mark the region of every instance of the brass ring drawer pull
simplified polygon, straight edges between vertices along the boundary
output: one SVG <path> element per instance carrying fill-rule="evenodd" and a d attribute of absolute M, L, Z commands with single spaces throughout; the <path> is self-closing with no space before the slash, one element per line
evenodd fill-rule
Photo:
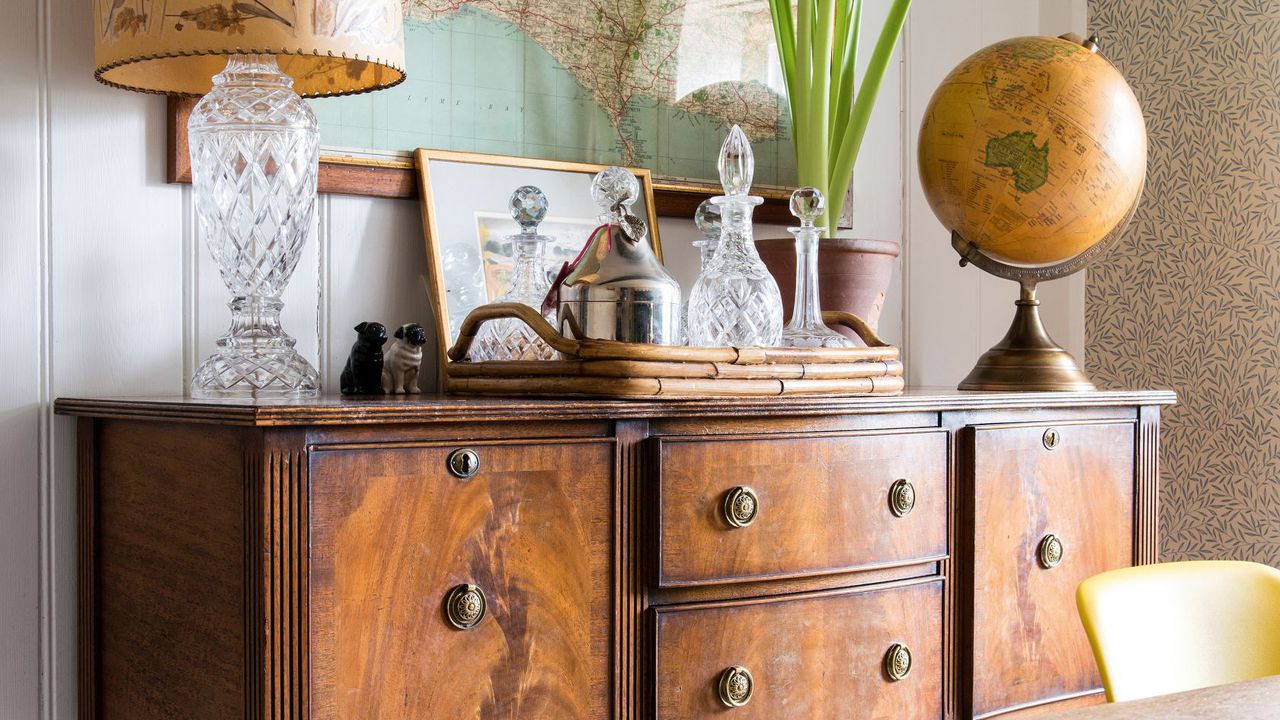
<path fill-rule="evenodd" d="M 722 671 L 718 684 L 718 694 L 721 701 L 727 708 L 735 708 L 744 706 L 750 701 L 754 691 L 754 681 L 751 673 L 747 668 L 740 666 L 732 666 Z"/>
<path fill-rule="evenodd" d="M 1040 565 L 1046 569 L 1051 569 L 1058 566 L 1062 562 L 1065 550 L 1062 540 L 1054 534 L 1051 533 L 1044 536 L 1040 542 L 1037 549 L 1037 557 Z"/>
<path fill-rule="evenodd" d="M 894 481 L 889 490 L 889 506 L 893 515 L 901 518 L 909 514 L 914 508 L 916 501 L 916 493 L 914 487 L 910 481 L 904 478 Z"/>
<path fill-rule="evenodd" d="M 469 630 L 479 624 L 483 619 L 487 610 L 487 601 L 483 592 L 478 586 L 467 584 L 455 586 L 448 594 L 446 600 L 446 613 L 449 623 L 459 630 Z"/>
<path fill-rule="evenodd" d="M 451 452 L 447 459 L 447 465 L 451 474 L 460 479 L 466 480 L 472 477 L 478 472 L 481 463 L 477 452 L 469 448 L 461 448 Z"/>
<path fill-rule="evenodd" d="M 912 656 L 910 650 L 905 644 L 895 643 L 886 652 L 883 662 L 883 669 L 890 681 L 895 682 L 903 680 L 909 675 L 912 665 Z"/>
<path fill-rule="evenodd" d="M 724 518 L 732 527 L 741 528 L 751 525 L 758 516 L 759 508 L 759 500 L 754 490 L 747 486 L 737 486 L 726 494 L 723 507 Z"/>

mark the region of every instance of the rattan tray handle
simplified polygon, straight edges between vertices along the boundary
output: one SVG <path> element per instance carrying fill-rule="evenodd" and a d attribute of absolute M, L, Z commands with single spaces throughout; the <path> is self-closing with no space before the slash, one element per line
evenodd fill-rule
<path fill-rule="evenodd" d="M 800 349 L 774 350 L 647 345 L 604 340 L 573 340 L 562 335 L 533 308 L 519 303 L 495 303 L 477 307 L 463 320 L 456 343 L 446 353 L 451 361 L 458 362 L 464 360 L 481 326 L 488 321 L 505 318 L 515 318 L 525 323 L 551 347 L 567 357 L 583 359 L 618 359 L 720 362 L 744 364 L 786 360 L 797 361 L 796 356 L 815 353 L 831 356 L 852 353 L 851 360 L 863 359 L 855 351 Z M 868 348 L 889 348 L 862 319 L 851 313 L 840 311 L 823 312 L 824 321 L 833 326 L 846 326 L 859 335 Z"/>

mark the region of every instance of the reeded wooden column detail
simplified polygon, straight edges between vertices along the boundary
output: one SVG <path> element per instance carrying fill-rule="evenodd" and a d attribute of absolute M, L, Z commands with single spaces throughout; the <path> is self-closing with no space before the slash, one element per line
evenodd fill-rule
<path fill-rule="evenodd" d="M 647 605 L 643 582 L 642 516 L 641 483 L 644 473 L 644 440 L 648 434 L 648 423 L 644 421 L 618 422 L 615 427 L 618 461 L 615 507 L 615 663 L 614 667 L 615 689 L 614 717 L 618 720 L 632 720 L 643 717 L 641 708 L 643 702 L 640 679 L 642 675 L 644 636 L 641 630 Z"/>
<path fill-rule="evenodd" d="M 303 432 L 269 432 L 261 436 L 261 445 L 251 444 L 246 454 L 245 513 L 246 542 L 245 585 L 246 718 L 257 720 L 298 720 L 309 717 L 308 636 L 308 477 Z"/>
<path fill-rule="evenodd" d="M 1135 459 L 1134 516 L 1134 564 L 1139 565 L 1153 564 L 1159 562 L 1160 550 L 1159 524 L 1160 520 L 1159 485 L 1159 464 L 1160 406 L 1141 406 L 1139 410 L 1138 430 L 1136 438 Z"/>

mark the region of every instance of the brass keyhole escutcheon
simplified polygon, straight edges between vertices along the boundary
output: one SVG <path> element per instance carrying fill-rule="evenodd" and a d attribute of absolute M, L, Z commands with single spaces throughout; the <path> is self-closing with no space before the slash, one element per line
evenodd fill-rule
<path fill-rule="evenodd" d="M 1044 433 L 1042 441 L 1045 448 L 1052 451 L 1058 448 L 1062 439 L 1060 431 L 1055 428 L 1049 428 Z"/>
<path fill-rule="evenodd" d="M 483 592 L 479 587 L 471 584 L 464 584 L 454 587 L 448 594 L 445 602 L 446 616 L 450 623 L 459 630 L 469 630 L 479 624 L 485 616 L 487 611 L 487 601 Z"/>
<path fill-rule="evenodd" d="M 447 463 L 450 473 L 460 479 L 468 479 L 472 477 L 478 472 L 480 464 L 479 455 L 473 450 L 468 448 L 456 449 L 448 455 Z"/>
<path fill-rule="evenodd" d="M 737 486 L 726 494 L 723 506 L 723 514 L 726 520 L 732 527 L 741 528 L 748 526 L 754 522 L 758 515 L 759 509 L 759 500 L 754 490 L 747 486 Z"/>
<path fill-rule="evenodd" d="M 912 511 L 916 502 L 916 493 L 914 487 L 908 479 L 898 479 L 891 486 L 889 492 L 889 504 L 892 514 L 897 517 L 904 517 Z"/>
<path fill-rule="evenodd" d="M 912 656 L 910 650 L 905 644 L 895 643 L 886 652 L 883 662 L 883 669 L 889 680 L 895 682 L 903 680 L 909 675 L 912 664 Z"/>
<path fill-rule="evenodd" d="M 1037 557 L 1041 566 L 1046 569 L 1051 569 L 1057 566 L 1062 562 L 1065 550 L 1062 540 L 1054 534 L 1051 533 L 1044 536 L 1040 542 L 1037 549 Z"/>
<path fill-rule="evenodd" d="M 754 691 L 754 683 L 753 676 L 747 668 L 740 666 L 732 666 L 722 671 L 718 684 L 718 694 L 721 701 L 727 708 L 735 708 L 744 706 L 750 701 Z"/>

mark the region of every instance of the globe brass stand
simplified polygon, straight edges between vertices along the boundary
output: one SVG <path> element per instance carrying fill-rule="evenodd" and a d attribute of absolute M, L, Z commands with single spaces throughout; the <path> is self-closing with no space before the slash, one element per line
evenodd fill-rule
<path fill-rule="evenodd" d="M 991 258 L 957 232 L 952 231 L 952 246 L 960 254 L 962 267 L 972 263 L 988 273 L 1018 282 L 1021 290 L 1012 324 L 1002 340 L 981 356 L 974 368 L 957 387 L 962 390 L 1019 391 L 1086 391 L 1095 389 L 1072 356 L 1049 337 L 1040 319 L 1036 287 L 1039 282 L 1064 277 L 1082 269 L 1119 240 L 1133 215 L 1138 203 L 1136 199 L 1122 221 L 1101 240 L 1072 258 L 1056 264 L 1044 266 L 1025 266 L 1006 263 Z"/>

